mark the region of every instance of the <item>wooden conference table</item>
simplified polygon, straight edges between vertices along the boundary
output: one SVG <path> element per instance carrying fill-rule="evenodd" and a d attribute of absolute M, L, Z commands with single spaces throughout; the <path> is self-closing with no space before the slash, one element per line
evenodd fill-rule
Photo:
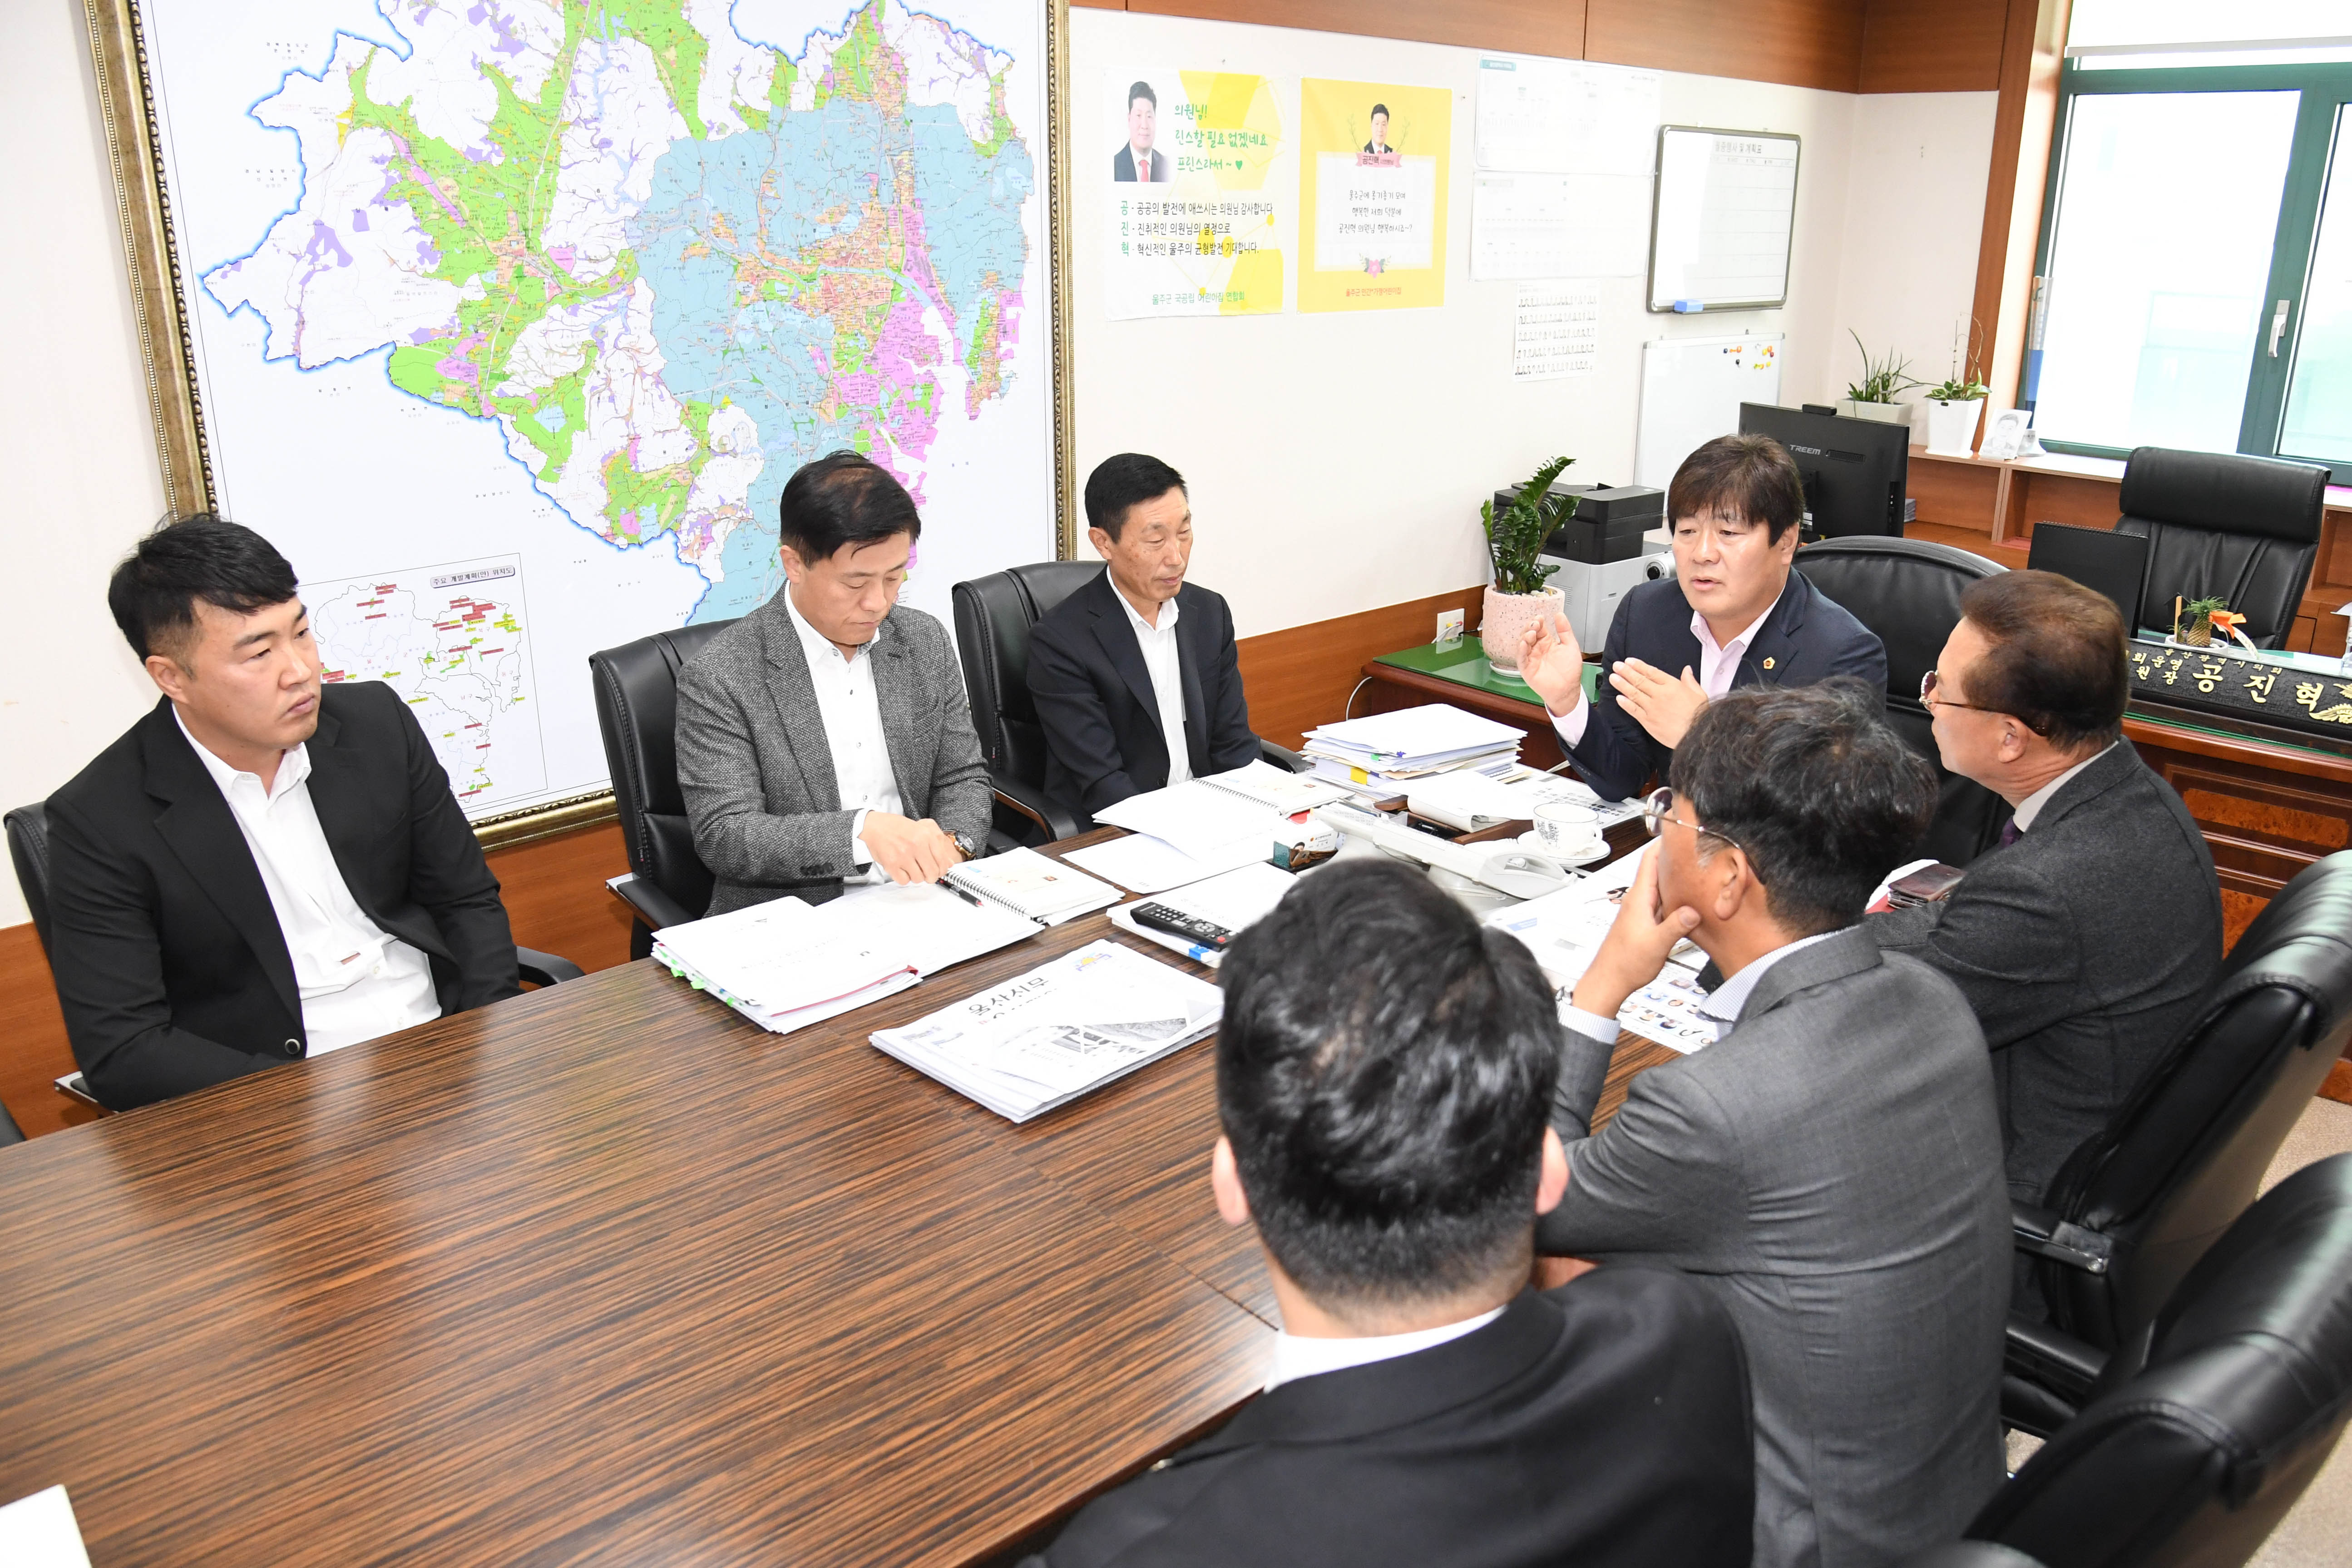
<path fill-rule="evenodd" d="M 1018 1128 L 871 1048 L 869 1031 L 910 1020 L 1099 937 L 1139 945 L 1092 914 L 843 1017 L 779 1039 L 645 962 L 0 1152 L 0 1501 L 63 1482 L 97 1564 L 614 1563 L 963 1563 L 988 1559 L 1223 1419 L 1260 1385 L 1277 1316 L 1253 1236 L 1217 1220 L 1206 1187 L 1207 1152 L 1216 1134 L 1213 1047 L 1198 1046 Z M 1630 1037 L 1620 1045 L 1604 1108 L 1665 1050 Z"/>

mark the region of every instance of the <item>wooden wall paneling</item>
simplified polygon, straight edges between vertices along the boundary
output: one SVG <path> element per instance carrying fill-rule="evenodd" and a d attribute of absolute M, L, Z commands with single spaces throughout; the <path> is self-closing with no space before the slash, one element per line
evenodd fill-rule
<path fill-rule="evenodd" d="M 99 1118 L 99 1110 L 62 1095 L 54 1086 L 55 1079 L 76 1070 L 48 969 L 34 927 L 30 922 L 0 930 L 0 1100 L 26 1137 L 31 1138 Z"/>
<path fill-rule="evenodd" d="M 1906 496 L 1914 502 L 1917 522 L 1973 529 L 1985 533 L 1988 544 L 1996 536 L 2003 509 L 2003 490 L 2009 480 L 2008 471 L 1998 465 L 1926 459 L 1916 449 L 1906 468 Z"/>
<path fill-rule="evenodd" d="M 1467 630 L 1475 633 L 1484 589 L 1475 585 L 1461 590 L 1238 640 L 1238 655 L 1254 730 L 1261 737 L 1292 748 L 1299 744 L 1307 728 L 1340 719 L 1361 676 L 1360 667 L 1377 656 L 1434 639 L 1436 615 L 1443 609 L 1464 609 Z"/>
<path fill-rule="evenodd" d="M 628 962 L 629 924 L 626 910 L 604 884 L 628 870 L 625 843 L 618 823 L 604 824 L 491 852 L 487 860 L 499 879 L 517 944 L 567 958 L 590 973 Z"/>
<path fill-rule="evenodd" d="M 1860 70 L 1861 92 L 1990 91 L 1998 89 L 2009 0 L 1866 0 Z"/>
<path fill-rule="evenodd" d="M 1864 0 L 1590 0 L 1585 8 L 1584 58 L 1593 61 L 1763 81 L 1850 93 L 1861 91 Z"/>
<path fill-rule="evenodd" d="M 2057 108 L 2059 77 L 2071 0 L 2008 0 L 2003 32 L 1995 128 L 1972 311 L 1985 335 L 1986 380 L 1990 390 L 1985 411 L 2015 406 L 2021 372 L 2037 241 Z"/>
<path fill-rule="evenodd" d="M 1420 0 L 1126 0 L 1127 11 L 1351 34 L 1570 58 L 1582 57 L 1586 26 L 1586 0 L 1448 0 L 1438 5 Z"/>

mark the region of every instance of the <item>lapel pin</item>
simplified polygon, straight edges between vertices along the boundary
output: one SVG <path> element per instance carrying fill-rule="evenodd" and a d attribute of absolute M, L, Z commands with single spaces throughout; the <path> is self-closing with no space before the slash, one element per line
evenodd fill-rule
<path fill-rule="evenodd" d="M 1775 661 L 1773 658 L 1768 656 L 1763 661 L 1763 668 L 1768 670 L 1775 668 Z"/>

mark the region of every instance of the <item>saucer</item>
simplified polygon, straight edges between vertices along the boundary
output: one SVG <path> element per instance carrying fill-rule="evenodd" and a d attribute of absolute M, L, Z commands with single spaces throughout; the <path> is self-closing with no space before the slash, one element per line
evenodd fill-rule
<path fill-rule="evenodd" d="M 1610 849 L 1604 839 L 1595 842 L 1585 853 L 1556 856 L 1542 841 L 1534 830 L 1523 834 L 1513 842 L 1521 850 L 1560 859 L 1564 864 L 1580 867 L 1587 866 L 1607 858 Z"/>

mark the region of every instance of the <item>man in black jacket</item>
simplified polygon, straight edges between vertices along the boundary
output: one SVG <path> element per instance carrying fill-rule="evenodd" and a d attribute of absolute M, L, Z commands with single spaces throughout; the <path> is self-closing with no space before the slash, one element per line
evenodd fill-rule
<path fill-rule="evenodd" d="M 1962 616 L 1922 688 L 1944 766 L 2000 794 L 2015 810 L 2000 847 L 1979 858 L 1944 901 L 1873 916 L 1868 924 L 1884 951 L 1910 952 L 1947 974 L 1969 1000 L 1991 1049 L 2011 1197 L 2039 1205 L 2065 1158 L 2115 1113 L 2158 1057 L 2188 1025 L 2218 975 L 2222 955 L 2218 879 L 2209 847 L 2179 794 L 2147 768 L 2120 731 L 2129 690 L 2124 621 L 2106 597 L 2052 574 L 2023 571 L 1977 580 L 1961 595 Z"/>
<path fill-rule="evenodd" d="M 1727 1315 L 1696 1285 L 1672 1271 L 1604 1268 L 1543 1294 L 1527 1289 L 1536 1216 L 1559 1204 L 1568 1178 L 1559 1138 L 1545 1126 L 1561 1043 L 1551 989 L 1523 946 L 1479 924 L 1424 879 L 1393 862 L 1356 860 L 1313 873 L 1235 942 L 1222 970 L 1227 1005 L 1216 1048 L 1223 1130 L 1211 1163 L 1213 1197 L 1228 1223 L 1255 1222 L 1283 1321 L 1266 1391 L 1221 1430 L 1085 1509 L 1031 1568 L 1141 1568 L 1147 1564 L 1430 1564 L 1743 1565 L 1749 1562 L 1753 1466 L 1744 1362 Z"/>
<path fill-rule="evenodd" d="M 1046 794 L 1080 819 L 1137 794 L 1245 765 L 1260 753 L 1249 724 L 1231 615 L 1222 596 L 1184 581 L 1192 542 L 1192 518 L 1181 474 L 1155 458 L 1125 453 L 1105 460 L 1089 478 L 1085 493 L 1090 541 L 1108 568 L 1040 620 L 1033 630 L 1027 681 L 1047 746 Z"/>
<path fill-rule="evenodd" d="M 318 652 L 290 564 L 257 533 L 205 515 L 158 529 L 113 574 L 108 598 L 116 620 L 163 695 L 157 707 L 49 798 L 51 966 L 72 1047 L 92 1094 L 110 1109 L 126 1110 L 520 993 L 516 956 L 498 884 L 413 713 L 389 687 L 374 682 L 322 686 Z"/>
<path fill-rule="evenodd" d="M 1605 799 L 1627 798 L 1653 776 L 1664 780 L 1674 750 L 1701 707 L 1738 687 L 1804 687 L 1840 674 L 1858 677 L 1885 696 L 1887 660 L 1878 637 L 1791 568 L 1803 507 L 1802 480 L 1787 451 L 1768 437 L 1738 434 L 1711 440 L 1686 458 L 1667 489 L 1676 575 L 1628 589 L 1607 633 L 1598 690 L 1590 701 L 1583 693 L 1583 654 L 1565 617 L 1527 628 L 1520 673 L 1545 703 L 1573 767 Z"/>

